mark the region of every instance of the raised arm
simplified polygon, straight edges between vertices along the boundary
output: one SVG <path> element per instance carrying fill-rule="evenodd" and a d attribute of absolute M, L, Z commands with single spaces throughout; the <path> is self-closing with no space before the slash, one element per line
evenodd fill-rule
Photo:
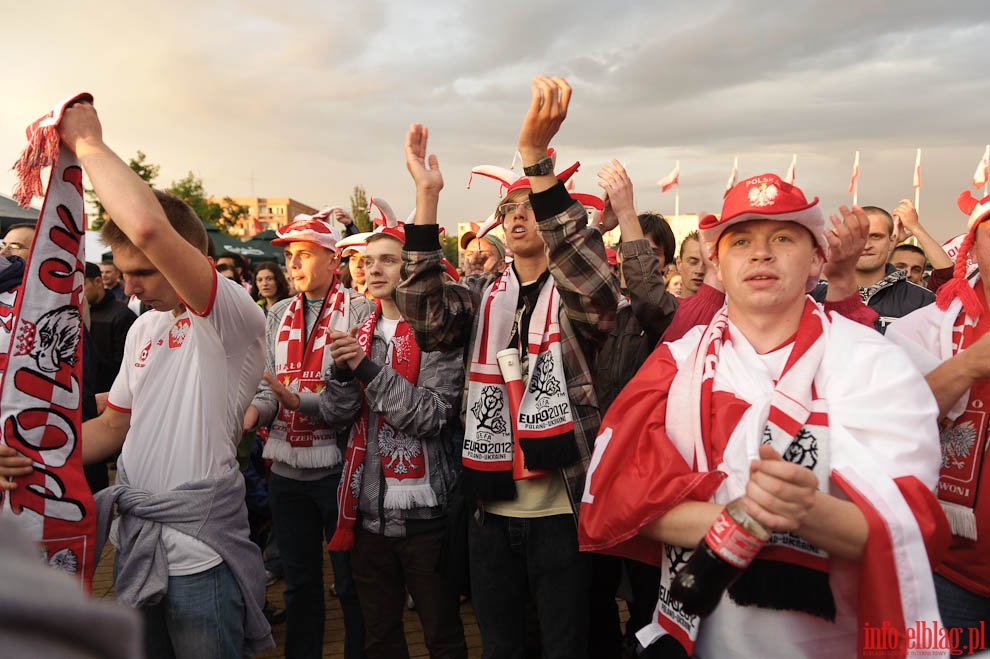
<path fill-rule="evenodd" d="M 100 200 L 115 223 L 163 275 L 189 308 L 195 312 L 203 312 L 208 308 L 213 290 L 215 274 L 211 263 L 199 250 L 184 239 L 172 228 L 161 206 L 146 183 L 104 143 L 101 125 L 94 107 L 89 102 L 79 102 L 66 109 L 59 127 L 62 142 L 77 155 Z"/>
<path fill-rule="evenodd" d="M 402 279 L 394 292 L 394 300 L 404 318 L 413 330 L 417 342 L 423 351 L 444 350 L 464 347 L 469 340 L 478 298 L 477 293 L 458 285 L 445 283 L 437 217 L 439 194 L 444 184 L 435 154 L 427 157 L 428 130 L 420 124 L 413 124 L 408 131 L 405 144 L 407 167 L 416 185 L 416 212 L 413 225 L 406 227 L 406 240 L 403 251 Z M 491 278 L 487 277 L 477 285 L 486 284 Z"/>
<path fill-rule="evenodd" d="M 954 265 L 953 260 L 949 257 L 940 243 L 930 235 L 925 227 L 921 224 L 918 213 L 911 199 L 902 199 L 892 212 L 892 216 L 899 221 L 900 226 L 904 229 L 906 235 L 897 237 L 898 242 L 902 242 L 905 238 L 913 235 L 918 240 L 918 245 L 925 253 L 926 257 L 934 270 L 949 268 Z"/>
<path fill-rule="evenodd" d="M 587 212 L 581 204 L 571 198 L 564 187 L 552 173 L 528 177 L 532 190 L 530 198 L 541 235 L 548 248 L 549 268 L 560 296 L 562 306 L 577 331 L 593 342 L 602 342 L 614 323 L 619 295 L 617 283 L 609 270 L 600 232 L 588 226 Z M 531 105 L 523 121 L 519 136 L 518 149 L 525 167 L 534 166 L 546 156 L 550 143 L 566 116 L 572 90 L 564 79 L 538 76 L 533 80 Z"/>
<path fill-rule="evenodd" d="M 621 231 L 622 241 L 618 248 L 622 257 L 621 269 L 634 315 L 652 343 L 656 343 L 671 321 L 678 306 L 677 299 L 666 290 L 658 258 L 644 235 L 635 209 L 632 184 L 625 169 L 618 160 L 613 160 L 611 165 L 605 164 L 599 174 L 599 186 L 605 190 L 606 206 L 603 217 L 610 208 Z"/>

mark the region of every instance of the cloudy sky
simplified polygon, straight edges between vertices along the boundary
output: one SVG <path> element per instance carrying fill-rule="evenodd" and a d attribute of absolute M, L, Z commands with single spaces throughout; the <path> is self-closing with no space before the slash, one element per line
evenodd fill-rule
<path fill-rule="evenodd" d="M 570 114 L 555 142 L 561 161 L 581 160 L 577 189 L 597 192 L 595 171 L 610 158 L 620 158 L 631 172 L 639 209 L 674 213 L 673 192 L 662 195 L 654 183 L 681 161 L 680 211 L 717 210 L 734 155 L 739 157 L 741 178 L 771 170 L 783 175 L 794 152 L 798 155 L 797 184 L 831 210 L 850 200 L 847 190 L 854 150 L 861 150 L 860 202 L 892 208 L 902 197 L 911 197 L 915 148 L 923 148 L 921 218 L 942 240 L 966 229 L 954 199 L 966 187 L 990 137 L 990 78 L 987 74 L 990 16 L 982 0 L 828 1 L 821 0 L 623 1 L 609 3 L 436 0 L 288 1 L 282 6 L 258 0 L 151 3 L 115 1 L 49 3 L 55 12 L 41 16 L 30 2 L 5 7 L 0 42 L 6 88 L 0 106 L 0 156 L 12 164 L 23 145 L 23 127 L 66 97 L 84 89 L 94 94 L 108 144 L 126 159 L 140 149 L 161 166 L 162 186 L 193 170 L 213 196 L 290 196 L 313 206 L 345 205 L 355 184 L 387 199 L 402 217 L 413 207 L 414 188 L 404 166 L 403 139 L 410 122 L 426 123 L 446 181 L 440 209 L 443 224 L 485 218 L 498 200 L 497 185 L 483 179 L 465 189 L 472 165 L 510 165 L 520 122 L 529 103 L 529 81 L 535 73 L 566 76 L 574 89 Z M 1 172 L 0 191 L 11 192 L 13 173 Z"/>

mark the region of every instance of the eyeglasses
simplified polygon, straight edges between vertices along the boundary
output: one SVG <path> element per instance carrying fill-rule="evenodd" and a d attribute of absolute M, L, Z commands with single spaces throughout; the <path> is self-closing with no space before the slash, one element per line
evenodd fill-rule
<path fill-rule="evenodd" d="M 511 202 L 500 205 L 496 210 L 496 215 L 503 218 L 514 213 L 521 208 L 523 211 L 532 210 L 531 201 L 527 200 L 522 202 Z"/>
<path fill-rule="evenodd" d="M 0 242 L 0 251 L 8 251 L 24 250 L 29 249 L 29 247 L 20 243 L 14 242 L 6 243 L 8 242 Z"/>

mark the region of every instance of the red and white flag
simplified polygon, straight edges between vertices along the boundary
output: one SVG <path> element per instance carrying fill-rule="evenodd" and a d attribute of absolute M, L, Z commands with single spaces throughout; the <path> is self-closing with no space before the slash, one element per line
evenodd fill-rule
<path fill-rule="evenodd" d="M 848 190 L 850 194 L 854 194 L 856 190 L 857 180 L 860 173 L 860 169 L 859 165 L 860 161 L 860 152 L 856 150 L 853 167 Z"/>
<path fill-rule="evenodd" d="M 792 160 L 787 172 L 785 176 L 785 182 L 792 185 L 794 184 L 795 177 L 796 163 L 796 154 L 793 154 Z"/>
<path fill-rule="evenodd" d="M 921 188 L 921 149 L 919 148 L 917 152 L 913 178 L 913 188 L 917 190 Z"/>
<path fill-rule="evenodd" d="M 673 170 L 666 176 L 658 181 L 657 185 L 661 187 L 662 193 L 665 193 L 674 187 L 678 185 L 679 179 L 679 161 L 677 161 Z"/>
<path fill-rule="evenodd" d="M 990 176 L 990 145 L 987 145 L 986 150 L 974 173 L 973 180 L 973 186 L 978 189 L 984 187 L 987 183 Z"/>
<path fill-rule="evenodd" d="M 735 185 L 737 181 L 738 171 L 738 157 L 734 157 L 734 161 L 732 170 L 726 184 L 725 190 L 723 196 L 726 196 L 729 192 Z"/>

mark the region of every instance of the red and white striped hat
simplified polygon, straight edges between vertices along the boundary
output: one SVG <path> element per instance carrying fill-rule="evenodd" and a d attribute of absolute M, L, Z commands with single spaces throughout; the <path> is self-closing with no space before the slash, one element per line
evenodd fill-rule
<path fill-rule="evenodd" d="M 293 222 L 277 229 L 278 238 L 272 240 L 271 244 L 275 246 L 284 246 L 293 242 L 310 242 L 325 248 L 331 251 L 335 251 L 339 238 L 337 231 L 327 222 L 310 215 L 300 214 L 295 217 Z"/>

